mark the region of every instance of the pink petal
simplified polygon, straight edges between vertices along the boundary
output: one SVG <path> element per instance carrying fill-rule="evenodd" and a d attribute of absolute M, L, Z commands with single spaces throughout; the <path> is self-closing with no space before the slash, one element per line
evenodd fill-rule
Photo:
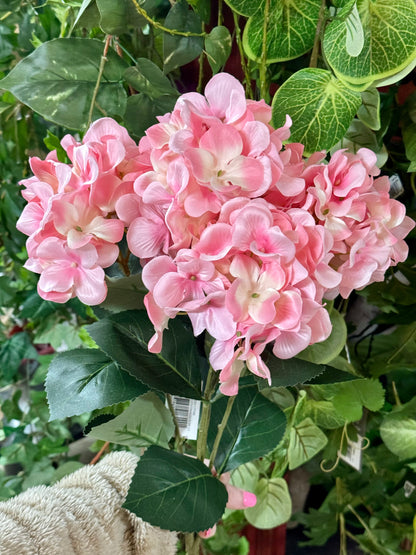
<path fill-rule="evenodd" d="M 139 217 L 132 222 L 127 233 L 127 242 L 131 252 L 140 258 L 152 258 L 159 255 L 163 252 L 167 252 L 169 241 L 169 232 L 166 226 L 161 219 L 155 220 L 150 220 L 143 217 Z"/>
<path fill-rule="evenodd" d="M 200 254 L 202 259 L 209 260 L 218 260 L 226 256 L 232 247 L 231 236 L 232 238 L 232 228 L 228 224 L 222 223 L 216 223 L 204 229 L 201 235 L 200 240 L 194 249 Z"/>
<path fill-rule="evenodd" d="M 223 73 L 218 73 L 209 81 L 205 88 L 205 95 L 209 103 L 212 113 L 220 119 L 225 118 L 229 122 L 233 122 L 241 118 L 245 113 L 247 109 L 247 105 L 244 88 L 239 81 L 229 74 Z"/>

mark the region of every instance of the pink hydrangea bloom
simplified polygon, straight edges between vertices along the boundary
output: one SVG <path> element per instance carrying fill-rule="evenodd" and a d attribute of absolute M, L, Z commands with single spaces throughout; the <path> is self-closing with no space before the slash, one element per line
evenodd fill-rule
<path fill-rule="evenodd" d="M 28 235 L 28 267 L 41 274 L 38 290 L 43 297 L 62 303 L 75 295 L 88 304 L 100 303 L 105 296 L 104 268 L 112 264 L 118 256 L 118 244 L 125 233 L 130 251 L 141 260 L 143 281 L 148 290 L 144 303 L 156 331 L 149 343 L 151 353 L 162 350 L 163 332 L 178 313 L 189 315 L 195 336 L 206 330 L 214 339 L 210 354 L 210 365 L 220 372 L 221 391 L 227 395 L 237 394 L 240 374 L 245 367 L 254 374 L 270 381 L 270 372 L 263 358 L 266 348 L 282 360 L 295 356 L 309 345 L 326 339 L 332 330 L 324 299 L 350 295 L 351 291 L 382 279 L 387 268 L 407 258 L 407 248 L 404 239 L 414 225 L 400 202 L 390 199 L 388 178 L 379 177 L 375 154 L 364 148 L 353 154 L 340 150 L 326 163 L 324 151 L 305 157 L 303 144 L 289 142 L 291 121 L 288 116 L 282 129 L 270 127 L 271 108 L 263 102 L 246 100 L 242 85 L 232 76 L 220 72 L 206 85 L 205 94 L 187 93 L 178 98 L 172 113 L 162 115 L 136 146 L 126 130 L 108 117 L 94 122 L 80 143 L 68 134 L 61 143 L 72 163 L 62 164 L 53 152 L 43 161 L 33 157 L 31 165 L 34 176 L 22 182 L 27 205 L 18 222 L 19 229 Z"/>

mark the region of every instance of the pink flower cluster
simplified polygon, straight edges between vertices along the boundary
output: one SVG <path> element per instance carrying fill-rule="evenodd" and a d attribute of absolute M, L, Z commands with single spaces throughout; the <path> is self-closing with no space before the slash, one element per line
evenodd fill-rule
<path fill-rule="evenodd" d="M 242 85 L 229 74 L 216 74 L 206 86 L 205 96 L 195 93 L 183 94 L 172 111 L 149 128 L 137 147 L 121 126 L 107 118 L 94 123 L 80 144 L 68 136 L 61 141 L 73 165 L 59 164 L 52 153 L 44 162 L 32 158 L 33 177 L 25 181 L 28 204 L 19 221 L 19 229 L 28 234 L 29 268 L 40 273 L 39 292 L 45 298 L 62 302 L 75 295 L 88 304 L 100 303 L 105 297 L 104 268 L 116 260 L 119 242 L 126 227 L 129 250 L 142 261 L 142 280 L 149 291 L 144 301 L 155 331 L 148 350 L 158 353 L 162 346 L 163 331 L 178 313 L 188 313 L 196 336 L 206 329 L 215 340 L 209 357 L 213 368 L 220 371 L 221 391 L 229 396 L 237 393 L 239 376 L 245 364 L 253 374 L 269 379 L 271 375 L 261 356 L 268 343 L 277 357 L 290 359 L 311 344 L 327 339 L 332 327 L 322 299 L 349 295 L 352 290 L 382 279 L 387 268 L 407 258 L 407 247 L 403 239 L 414 225 L 400 202 L 390 199 L 388 178 L 377 178 L 376 156 L 366 148 L 354 154 L 338 150 L 327 164 L 324 153 L 315 153 L 305 159 L 301 143 L 282 144 L 289 138 L 290 119 L 277 131 L 270 126 L 271 108 L 262 101 L 246 100 Z"/>
<path fill-rule="evenodd" d="M 22 194 L 28 202 L 17 223 L 17 228 L 30 237 L 27 241 L 28 260 L 25 265 L 31 271 L 39 273 L 38 292 L 44 299 L 62 303 L 77 295 L 82 302 L 90 305 L 99 304 L 105 299 L 107 292 L 103 268 L 112 265 L 118 257 L 119 249 L 117 245 L 124 236 L 124 223 L 115 216 L 115 204 L 119 197 L 132 191 L 134 181 L 143 169 L 140 162 L 139 149 L 126 130 L 111 119 L 105 118 L 94 123 L 79 144 L 70 134 L 64 137 L 61 144 L 73 164 L 59 163 L 55 151 L 50 153 L 44 161 L 34 156 L 30 161 L 34 176 L 21 182 L 25 187 Z"/>

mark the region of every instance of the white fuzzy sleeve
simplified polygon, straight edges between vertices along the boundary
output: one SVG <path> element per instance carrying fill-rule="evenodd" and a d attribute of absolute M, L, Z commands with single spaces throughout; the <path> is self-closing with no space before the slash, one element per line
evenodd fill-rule
<path fill-rule="evenodd" d="M 63 478 L 51 487 L 42 486 L 34 487 L 7 501 L 0 503 L 0 555 L 174 555 L 176 551 L 176 535 L 172 532 L 161 530 L 146 523 L 122 507 L 138 458 L 129 452 L 114 452 L 104 457 L 96 466 L 87 466 Z"/>

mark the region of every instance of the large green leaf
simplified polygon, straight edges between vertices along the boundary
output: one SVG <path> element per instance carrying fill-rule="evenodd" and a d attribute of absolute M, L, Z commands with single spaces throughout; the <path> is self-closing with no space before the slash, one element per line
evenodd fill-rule
<path fill-rule="evenodd" d="M 148 447 L 151 445 L 158 445 L 162 447 L 168 448 L 168 442 L 174 434 L 174 426 L 171 414 L 156 394 L 152 392 L 148 392 L 134 400 L 126 410 L 108 422 L 92 428 L 89 435 L 95 438 L 132 447 Z"/>
<path fill-rule="evenodd" d="M 57 354 L 50 364 L 46 380 L 46 388 L 50 411 L 50 419 L 64 418 L 108 406 L 123 401 L 132 399 L 146 392 L 147 387 L 124 371 L 114 362 L 98 349 L 77 349 Z"/>
<path fill-rule="evenodd" d="M 193 334 L 179 319 L 171 320 L 169 324 L 169 329 L 164 332 L 163 347 L 161 353 L 155 354 L 149 352 L 147 346 L 150 339 L 154 333 L 153 326 L 148 318 L 146 311 L 130 310 L 111 315 L 87 327 L 89 333 L 103 351 L 132 375 L 153 388 L 166 392 L 192 398 L 201 398 L 201 369 L 207 362 L 199 355 Z"/>
<path fill-rule="evenodd" d="M 268 63 L 292 59 L 300 56 L 312 48 L 316 30 L 321 3 L 321 0 L 298 0 L 294 2 L 290 0 L 270 0 L 267 16 L 265 12 L 267 0 L 263 0 L 258 3 L 247 0 L 226 0 L 228 5 L 234 10 L 243 15 L 250 16 L 244 31 L 243 40 L 245 52 L 251 59 L 259 61 L 261 57 L 264 32 L 266 32 L 266 58 Z M 265 16 L 267 21 L 265 26 Z"/>
<path fill-rule="evenodd" d="M 358 377 L 328 365 L 318 364 L 297 358 L 285 359 L 280 359 L 270 354 L 263 356 L 271 374 L 271 387 L 283 387 L 292 386 L 305 383 L 309 384 L 322 383 L 331 383 L 354 380 Z M 263 390 L 269 387 L 267 380 L 261 379 L 258 382 L 259 389 Z"/>
<path fill-rule="evenodd" d="M 188 532 L 205 530 L 213 526 L 222 516 L 228 496 L 225 487 L 201 461 L 152 445 L 144 454 L 139 461 L 135 471 L 124 507 L 151 524 L 170 530 Z"/>
<path fill-rule="evenodd" d="M 257 498 L 257 502 L 255 506 L 244 510 L 244 514 L 248 522 L 257 528 L 262 529 L 270 529 L 280 525 L 288 521 L 291 515 L 292 507 L 291 499 L 286 481 L 282 478 L 274 478 L 270 479 L 262 478 L 258 483 L 255 492 Z"/>
<path fill-rule="evenodd" d="M 245 463 L 261 457 L 274 449 L 283 437 L 286 426 L 286 418 L 282 410 L 276 405 L 259 393 L 256 386 L 240 387 L 238 395 L 234 402 L 230 416 L 223 434 L 214 464 L 219 473 L 231 470 Z M 214 442 L 217 430 L 225 410 L 228 401 L 228 397 L 221 397 L 212 404 L 211 418 L 209 431 L 208 442 L 211 448 Z"/>
<path fill-rule="evenodd" d="M 125 78 L 132 87 L 139 92 L 146 93 L 151 99 L 156 99 L 163 95 L 171 95 L 178 96 L 178 92 L 172 85 L 169 79 L 159 68 L 156 64 L 146 58 L 138 58 L 136 61 L 136 66 L 129 67 L 125 72 Z"/>
<path fill-rule="evenodd" d="M 348 18 L 335 18 L 333 22 L 328 25 L 323 40 L 323 47 L 326 60 L 338 76 L 352 85 L 361 85 L 385 78 L 399 72 L 411 63 L 416 55 L 416 5 L 414 0 L 401 0 L 393 3 L 389 0 L 357 0 L 357 5 L 360 18 L 363 25 L 364 37 L 363 47 L 358 55 L 353 56 L 348 53 Z"/>
<path fill-rule="evenodd" d="M 351 90 L 328 71 L 323 69 L 306 68 L 294 73 L 278 90 L 273 98 L 272 109 L 272 122 L 275 127 L 283 126 L 287 114 L 292 118 L 291 137 L 291 142 L 300 142 L 304 144 L 306 152 L 310 152 L 331 148 L 344 134 L 357 111 L 361 103 L 361 97 L 359 93 Z"/>
<path fill-rule="evenodd" d="M 144 308 L 143 299 L 147 291 L 142 282 L 140 274 L 134 274 L 127 277 L 115 278 L 106 276 L 106 281 L 108 290 L 106 299 L 100 304 L 100 308 L 103 308 L 112 312 L 118 312 L 129 309 L 132 305 L 140 309 Z"/>
<path fill-rule="evenodd" d="M 60 38 L 46 42 L 17 64 L 5 78 L 0 81 L 0 88 L 11 91 L 20 101 L 45 118 L 58 124 L 73 129 L 80 129 L 86 126 L 93 93 L 98 76 L 98 70 L 103 52 L 104 45 L 100 40 L 75 38 Z M 127 65 L 111 48 L 108 52 L 93 114 L 93 119 L 107 115 L 111 116 L 124 114 L 127 95 L 121 82 Z"/>
<path fill-rule="evenodd" d="M 384 443 L 390 451 L 402 459 L 416 458 L 416 402 L 414 398 L 413 400 L 384 417 L 380 427 L 380 434 Z"/>
<path fill-rule="evenodd" d="M 163 50 L 164 72 L 168 73 L 176 68 L 186 64 L 196 58 L 202 52 L 203 46 L 203 36 L 183 36 L 175 34 L 164 33 Z M 201 33 L 202 25 L 201 19 L 193 10 L 189 9 L 188 3 L 184 0 L 180 0 L 173 4 L 165 20 L 165 27 L 178 31 L 194 33 L 196 34 Z"/>
<path fill-rule="evenodd" d="M 326 436 L 313 422 L 308 416 L 298 424 L 293 426 L 290 430 L 290 436 L 287 457 L 288 455 L 289 469 L 292 470 L 303 464 L 317 454 L 320 450 L 324 448 L 328 441 Z"/>

